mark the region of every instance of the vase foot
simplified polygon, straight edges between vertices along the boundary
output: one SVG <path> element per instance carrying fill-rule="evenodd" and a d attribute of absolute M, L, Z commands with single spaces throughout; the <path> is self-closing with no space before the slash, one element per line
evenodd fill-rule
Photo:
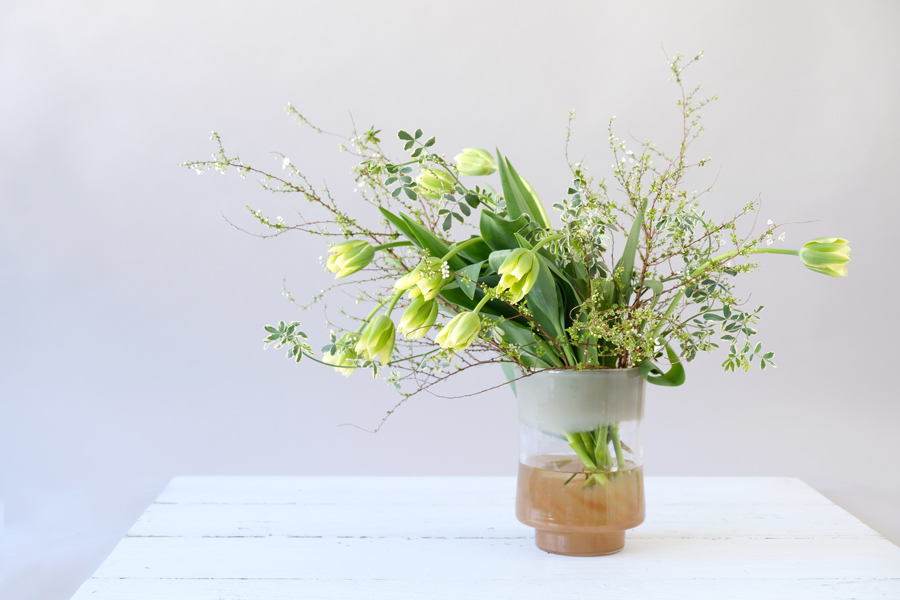
<path fill-rule="evenodd" d="M 616 531 L 601 533 L 558 533 L 547 530 L 536 529 L 535 540 L 537 547 L 546 552 L 569 556 L 599 556 L 617 553 L 625 546 L 625 531 Z"/>

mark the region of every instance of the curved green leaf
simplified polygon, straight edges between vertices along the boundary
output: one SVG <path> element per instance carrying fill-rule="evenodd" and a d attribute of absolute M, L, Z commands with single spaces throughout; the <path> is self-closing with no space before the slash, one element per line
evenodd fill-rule
<path fill-rule="evenodd" d="M 468 246 L 459 252 L 459 254 L 467 263 L 473 263 L 487 260 L 492 250 L 484 241 L 480 241 Z"/>
<path fill-rule="evenodd" d="M 378 208 L 388 221 L 412 243 L 421 249 L 423 247 L 419 239 L 411 229 L 406 224 L 404 220 L 384 208 L 380 207 Z"/>
<path fill-rule="evenodd" d="M 503 156 L 496 149 L 496 158 L 503 191 L 503 195 L 506 202 L 506 211 L 510 218 L 514 220 L 529 212 L 529 208 L 525 202 L 522 192 L 512 181 L 507 164 Z"/>
<path fill-rule="evenodd" d="M 668 372 L 664 372 L 648 359 L 642 362 L 638 367 L 641 374 L 647 382 L 656 385 L 671 387 L 681 386 L 685 381 L 685 370 L 677 355 L 672 349 L 670 344 L 666 343 L 665 347 L 668 359 L 672 363 Z"/>
<path fill-rule="evenodd" d="M 440 258 L 449 252 L 448 246 L 441 240 L 431 232 L 423 227 L 413 219 L 401 213 L 401 217 L 408 228 L 412 230 L 420 242 L 420 247 L 429 249 L 433 257 Z M 455 271 L 465 267 L 466 263 L 462 258 L 457 255 L 452 257 L 448 262 L 450 269 Z"/>
<path fill-rule="evenodd" d="M 545 259 L 539 255 L 535 257 L 540 261 L 541 267 L 538 271 L 537 281 L 526 297 L 529 310 L 533 313 L 535 320 L 545 331 L 549 336 L 564 336 L 564 331 L 559 318 L 560 312 L 559 292 L 555 280 Z"/>
<path fill-rule="evenodd" d="M 640 234 L 647 203 L 646 198 L 642 204 L 641 208 L 635 218 L 628 236 L 623 254 L 616 267 L 615 272 L 618 272 L 620 265 L 623 271 L 621 276 L 624 280 L 620 282 L 620 305 L 628 305 L 632 291 L 632 277 Z"/>
<path fill-rule="evenodd" d="M 527 211 L 537 223 L 546 229 L 552 230 L 549 218 L 540 200 L 537 196 L 533 189 L 524 179 L 520 177 L 508 159 L 505 159 L 508 175 L 515 190 L 518 191 L 519 196 L 527 208 Z"/>
<path fill-rule="evenodd" d="M 530 223 L 527 217 L 521 215 L 515 220 L 511 221 L 503 218 L 490 211 L 483 210 L 480 219 L 480 232 L 487 245 L 493 250 L 515 249 L 519 247 L 515 237 L 517 233 L 525 231 Z"/>

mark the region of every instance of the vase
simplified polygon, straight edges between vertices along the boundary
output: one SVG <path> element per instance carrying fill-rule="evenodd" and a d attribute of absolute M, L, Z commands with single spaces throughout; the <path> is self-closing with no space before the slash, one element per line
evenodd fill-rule
<path fill-rule="evenodd" d="M 518 521 L 535 528 L 535 545 L 547 552 L 571 556 L 598 556 L 616 553 L 624 547 L 626 530 L 641 525 L 645 516 L 641 436 L 645 383 L 637 368 L 623 369 L 549 370 L 540 372 L 517 381 L 520 440 L 516 506 Z"/>

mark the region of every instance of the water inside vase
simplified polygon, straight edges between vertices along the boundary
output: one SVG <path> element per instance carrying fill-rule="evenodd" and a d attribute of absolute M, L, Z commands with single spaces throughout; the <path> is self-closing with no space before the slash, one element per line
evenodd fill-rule
<path fill-rule="evenodd" d="M 541 529 L 557 529 L 561 531 L 598 532 L 633 528 L 643 522 L 645 512 L 642 468 L 626 460 L 625 469 L 595 474 L 586 471 L 581 461 L 575 455 L 543 455 L 533 457 L 525 464 L 519 463 L 517 495 L 517 518 L 525 524 Z"/>

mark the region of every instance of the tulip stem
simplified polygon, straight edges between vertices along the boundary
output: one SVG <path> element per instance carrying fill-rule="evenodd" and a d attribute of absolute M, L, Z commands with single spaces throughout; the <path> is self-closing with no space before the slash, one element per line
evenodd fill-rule
<path fill-rule="evenodd" d="M 751 253 L 769 253 L 774 254 L 795 255 L 799 255 L 799 250 L 779 249 L 759 248 L 751 251 Z"/>
<path fill-rule="evenodd" d="M 387 316 L 389 317 L 396 304 L 405 291 L 401 290 L 394 294 L 394 295 L 391 299 L 386 311 Z"/>
<path fill-rule="evenodd" d="M 368 323 L 385 304 L 391 302 L 390 308 L 392 308 L 404 291 L 402 290 L 394 294 L 389 300 L 387 299 L 380 301 L 372 310 L 364 320 L 357 332 L 360 335 Z M 390 310 L 389 308 L 388 314 L 390 314 Z"/>
<path fill-rule="evenodd" d="M 304 356 L 313 361 L 326 366 L 334 368 L 336 366 L 335 365 L 324 362 L 305 352 L 302 352 L 303 356 Z M 354 369 L 357 367 L 343 367 L 341 368 L 347 368 Z"/>
<path fill-rule="evenodd" d="M 626 465 L 621 442 L 619 437 L 618 424 L 609 425 L 609 435 L 612 441 L 616 457 L 617 466 L 617 470 L 622 471 L 626 469 Z"/>
<path fill-rule="evenodd" d="M 531 253 L 536 253 L 541 247 L 550 242 L 566 237 L 566 234 L 555 234 L 546 237 L 542 239 L 534 245 L 531 249 Z"/>
<path fill-rule="evenodd" d="M 408 246 L 412 246 L 411 242 L 403 240 L 404 241 L 399 241 L 391 242 L 379 245 L 373 247 L 373 250 L 377 251 L 395 247 Z"/>
<path fill-rule="evenodd" d="M 689 279 L 696 278 L 714 264 L 723 262 L 741 253 L 741 250 L 732 250 L 724 253 L 710 259 L 704 263 L 694 271 L 690 275 Z M 654 332 L 654 338 L 658 337 L 666 323 L 685 294 L 685 290 L 683 287 L 672 300 L 663 316 L 661 321 Z M 764 253 L 794 255 L 799 255 L 799 250 L 760 248 L 753 248 L 747 253 Z"/>
<path fill-rule="evenodd" d="M 439 351 L 441 349 L 436 349 L 420 354 L 406 357 L 385 363 L 383 366 L 389 366 L 409 360 L 426 356 L 433 354 Z M 324 362 L 305 352 L 302 352 L 304 356 L 320 364 L 334 368 L 335 365 Z M 346 369 L 350 369 L 354 370 L 361 367 L 353 366 L 345 366 L 339 368 Z"/>
<path fill-rule="evenodd" d="M 479 312 L 490 299 L 489 295 L 485 295 L 481 300 L 475 307 L 472 312 L 477 313 Z"/>
<path fill-rule="evenodd" d="M 483 241 L 483 237 L 476 237 L 460 243 L 454 246 L 446 255 L 442 257 L 441 261 L 444 262 L 448 261 L 451 258 L 457 253 L 466 247 L 474 244 Z"/>

